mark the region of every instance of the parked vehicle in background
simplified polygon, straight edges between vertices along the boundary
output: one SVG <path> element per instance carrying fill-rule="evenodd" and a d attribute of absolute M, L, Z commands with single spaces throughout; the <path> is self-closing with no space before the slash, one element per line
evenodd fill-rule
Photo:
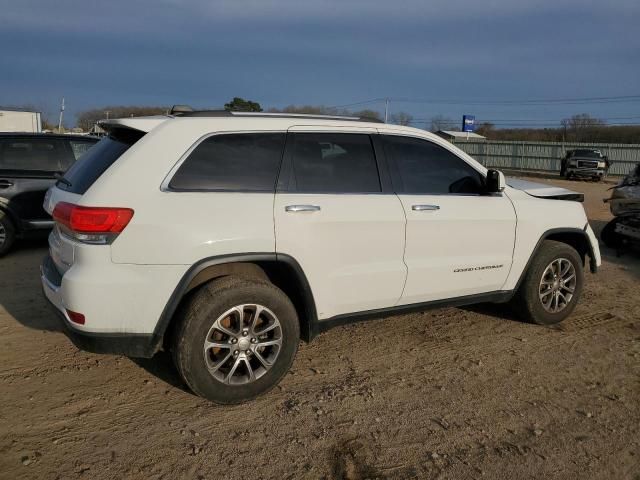
<path fill-rule="evenodd" d="M 627 244 L 631 244 L 640 245 L 640 162 L 632 172 L 628 175 L 617 185 L 613 189 L 611 198 L 603 200 L 610 204 L 611 213 L 615 216 L 603 229 L 601 233 L 601 238 L 606 246 L 619 250 Z"/>
<path fill-rule="evenodd" d="M 45 193 L 54 183 L 57 175 L 63 174 L 78 158 L 99 140 L 94 137 L 75 135 L 0 133 L 0 257 L 8 252 L 16 239 L 49 229 L 53 226 L 53 221 L 43 207 Z"/>
<path fill-rule="evenodd" d="M 606 177 L 610 165 L 607 157 L 602 155 L 601 151 L 594 149 L 576 149 L 567 151 L 565 157 L 562 158 L 560 175 L 568 179 L 575 177 L 588 178 L 598 181 Z"/>
<path fill-rule="evenodd" d="M 524 319 L 541 325 L 562 322 L 575 308 L 583 287 L 583 266 L 587 259 L 594 273 L 600 264 L 598 244 L 580 202 L 583 196 L 569 190 L 515 180 L 506 181 L 501 172 L 487 169 L 444 139 L 423 130 L 368 121 L 359 118 L 235 112 L 183 112 L 179 114 L 144 118 L 111 119 L 101 123 L 109 133 L 52 187 L 45 202 L 56 223 L 49 239 L 50 253 L 41 266 L 43 290 L 78 347 L 99 352 L 151 358 L 159 349 L 168 348 L 184 381 L 197 394 L 219 403 L 239 403 L 273 388 L 290 368 L 301 338 L 308 341 L 327 328 L 358 320 L 439 306 L 510 301 Z M 389 338 L 389 348 L 402 348 Z"/>

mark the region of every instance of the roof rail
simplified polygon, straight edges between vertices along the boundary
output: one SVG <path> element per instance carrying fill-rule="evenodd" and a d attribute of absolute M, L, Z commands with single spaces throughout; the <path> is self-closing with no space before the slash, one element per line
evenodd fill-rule
<path fill-rule="evenodd" d="M 182 117 L 253 117 L 264 118 L 293 118 L 334 120 L 355 121 L 361 121 L 377 123 L 384 123 L 383 121 L 372 117 L 362 117 L 342 115 L 329 115 L 309 114 L 297 113 L 275 112 L 248 112 L 238 111 L 216 110 L 204 110 L 200 111 L 194 110 L 185 105 L 176 105 L 171 110 L 169 114 Z"/>

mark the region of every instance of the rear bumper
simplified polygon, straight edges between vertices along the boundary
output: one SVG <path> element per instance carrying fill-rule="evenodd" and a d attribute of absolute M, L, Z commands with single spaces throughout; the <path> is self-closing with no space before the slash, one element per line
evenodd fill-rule
<path fill-rule="evenodd" d="M 133 357 L 151 358 L 155 353 L 160 341 L 154 334 L 122 333 L 107 333 L 84 331 L 74 327 L 65 310 L 62 293 L 62 278 L 56 269 L 51 259 L 48 255 L 43 261 L 41 267 L 41 279 L 43 294 L 54 311 L 58 316 L 64 327 L 65 334 L 77 348 L 95 353 L 123 355 Z"/>

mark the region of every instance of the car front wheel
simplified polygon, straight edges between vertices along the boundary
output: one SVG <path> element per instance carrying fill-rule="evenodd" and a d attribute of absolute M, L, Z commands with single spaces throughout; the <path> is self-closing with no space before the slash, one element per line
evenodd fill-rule
<path fill-rule="evenodd" d="M 251 399 L 272 389 L 288 371 L 292 364 L 297 350 L 300 336 L 298 319 L 295 308 L 287 296 L 274 285 L 265 281 L 232 277 L 225 277 L 206 284 L 193 294 L 177 315 L 179 323 L 174 338 L 173 355 L 176 366 L 185 382 L 193 392 L 214 402 L 224 404 L 240 403 Z"/>
<path fill-rule="evenodd" d="M 576 306 L 581 294 L 584 280 L 583 265 L 581 257 L 575 249 L 568 245 L 557 241 L 545 240 L 535 255 L 513 300 L 512 304 L 525 320 L 538 324 L 547 325 L 559 323 L 568 317 Z"/>

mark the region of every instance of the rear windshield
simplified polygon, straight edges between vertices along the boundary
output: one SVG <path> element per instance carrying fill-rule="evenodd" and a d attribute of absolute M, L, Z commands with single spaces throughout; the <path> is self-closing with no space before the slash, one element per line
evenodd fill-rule
<path fill-rule="evenodd" d="M 89 150 L 69 169 L 61 179 L 56 182 L 56 186 L 61 189 L 70 192 L 78 194 L 84 194 L 91 186 L 116 160 L 146 133 L 130 129 L 115 129 Z"/>

